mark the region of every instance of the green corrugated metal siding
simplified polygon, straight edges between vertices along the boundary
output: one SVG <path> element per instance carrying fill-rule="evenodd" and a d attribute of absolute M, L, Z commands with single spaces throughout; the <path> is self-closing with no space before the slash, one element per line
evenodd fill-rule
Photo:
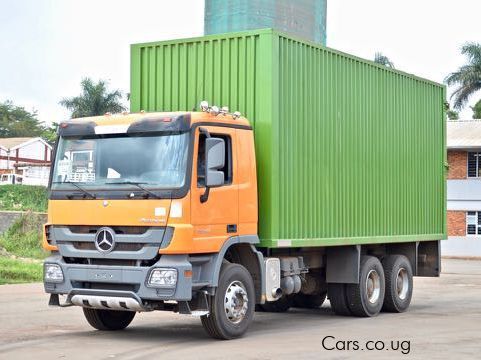
<path fill-rule="evenodd" d="M 170 41 L 157 43 L 132 45 L 131 106 L 134 109 L 154 110 L 161 109 L 166 111 L 179 109 L 188 110 L 198 105 L 198 99 L 209 99 L 213 102 L 220 104 L 230 104 L 231 108 L 241 108 L 250 116 L 255 117 L 256 81 L 256 70 L 259 66 L 259 43 L 260 33 L 226 37 L 210 37 L 180 41 Z"/>
<path fill-rule="evenodd" d="M 279 191 L 278 221 L 273 239 L 297 239 L 294 244 L 316 243 L 319 238 L 324 244 L 351 243 L 355 238 L 359 242 L 377 242 L 410 239 L 413 235 L 425 239 L 441 238 L 444 234 L 444 118 L 443 113 L 444 91 L 443 87 L 322 48 L 312 46 L 281 36 L 275 40 L 279 55 L 279 91 L 278 138 L 280 157 L 277 170 Z"/>
<path fill-rule="evenodd" d="M 293 246 L 309 246 L 445 239 L 445 182 L 444 178 L 445 138 L 443 106 L 445 97 L 443 86 L 329 49 L 293 39 L 268 30 L 157 43 L 134 45 L 132 50 L 131 110 L 188 110 L 203 100 L 241 110 L 253 123 L 255 131 L 259 192 L 259 232 L 263 246 L 276 247 L 278 240 L 290 240 Z"/>

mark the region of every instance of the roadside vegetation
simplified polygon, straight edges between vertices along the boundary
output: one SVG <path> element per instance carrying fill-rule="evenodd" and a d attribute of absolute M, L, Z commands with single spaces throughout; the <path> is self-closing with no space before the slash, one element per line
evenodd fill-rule
<path fill-rule="evenodd" d="M 42 239 L 42 226 L 45 218 L 35 213 L 27 213 L 20 218 L 4 233 L 0 237 L 0 246 L 9 254 L 21 258 L 38 259 L 40 260 L 45 258 L 49 254 L 41 247 Z"/>
<path fill-rule="evenodd" d="M 40 186 L 16 185 L 4 185 L 0 187 L 0 211 L 22 211 L 47 212 L 47 188 Z"/>
<path fill-rule="evenodd" d="M 16 259 L 0 256 L 0 285 L 9 284 L 23 283 L 36 282 L 42 281 L 42 276 L 43 270 L 41 262 L 29 262 L 25 260 Z"/>
<path fill-rule="evenodd" d="M 0 235 L 0 284 L 6 284 L 32 282 L 37 282 L 42 280 L 42 260 L 49 254 L 41 247 L 42 237 L 42 225 L 45 218 L 36 213 L 28 212 L 16 221 L 7 231 Z"/>

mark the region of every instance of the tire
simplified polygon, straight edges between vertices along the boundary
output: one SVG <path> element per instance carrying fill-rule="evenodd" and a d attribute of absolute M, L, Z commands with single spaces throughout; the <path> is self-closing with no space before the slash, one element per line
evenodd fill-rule
<path fill-rule="evenodd" d="M 105 310 L 99 309 L 83 308 L 84 315 L 89 324 L 95 329 L 104 331 L 121 330 L 125 329 L 132 321 L 136 313 L 132 311 L 125 311 Z"/>
<path fill-rule="evenodd" d="M 352 315 L 348 303 L 346 291 L 346 284 L 340 283 L 328 283 L 328 297 L 332 308 L 336 315 L 347 316 Z"/>
<path fill-rule="evenodd" d="M 278 312 L 276 313 L 287 312 L 294 304 L 294 297 L 290 295 L 286 296 L 282 296 L 279 300 L 271 302 L 264 302 L 266 303 L 260 305 L 260 308 L 265 312 Z"/>
<path fill-rule="evenodd" d="M 210 313 L 201 317 L 202 324 L 206 332 L 213 338 L 225 340 L 237 338 L 243 336 L 253 320 L 255 305 L 255 292 L 252 277 L 245 267 L 238 264 L 226 264 L 222 266 L 217 290 L 214 296 L 210 298 Z M 239 301 L 240 304 L 233 303 Z"/>
<path fill-rule="evenodd" d="M 346 291 L 349 309 L 353 315 L 361 317 L 370 317 L 378 315 L 383 305 L 385 290 L 385 281 L 383 268 L 379 259 L 373 256 L 362 256 L 360 264 L 360 276 L 358 284 L 346 284 Z"/>
<path fill-rule="evenodd" d="M 382 311 L 399 313 L 407 310 L 411 302 L 413 289 L 413 274 L 410 262 L 404 255 L 392 255 L 385 258 L 382 263 L 384 269 L 386 286 L 385 296 Z"/>
<path fill-rule="evenodd" d="M 326 298 L 326 292 L 324 292 L 320 294 L 308 295 L 300 293 L 295 295 L 294 300 L 294 306 L 300 308 L 304 308 L 313 309 L 321 307 L 324 302 Z"/>

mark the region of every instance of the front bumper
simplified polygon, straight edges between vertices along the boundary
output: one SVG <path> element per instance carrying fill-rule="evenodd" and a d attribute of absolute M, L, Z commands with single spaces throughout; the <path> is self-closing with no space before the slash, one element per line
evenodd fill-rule
<path fill-rule="evenodd" d="M 93 265 L 73 264 L 66 263 L 60 255 L 55 255 L 46 259 L 45 263 L 57 264 L 61 267 L 64 278 L 63 282 L 59 283 L 48 282 L 44 281 L 44 288 L 47 293 L 67 295 L 67 302 L 75 295 L 82 294 L 88 295 L 93 294 L 101 296 L 110 296 L 116 293 L 140 300 L 161 301 L 165 300 L 188 301 L 192 299 L 192 278 L 184 275 L 192 275 L 192 266 L 187 255 L 162 255 L 158 262 L 150 267 Z M 177 282 L 175 287 L 155 288 L 146 285 L 151 269 L 160 268 L 172 268 L 177 270 Z"/>

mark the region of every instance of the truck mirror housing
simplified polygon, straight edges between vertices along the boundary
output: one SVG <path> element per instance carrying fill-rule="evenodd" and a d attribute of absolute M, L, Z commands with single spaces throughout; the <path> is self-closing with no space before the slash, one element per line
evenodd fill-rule
<path fill-rule="evenodd" d="M 211 137 L 206 139 L 205 147 L 206 147 L 205 155 L 206 173 L 206 187 L 218 187 L 224 184 L 224 172 L 220 171 L 225 165 L 225 143 L 224 139 Z"/>

